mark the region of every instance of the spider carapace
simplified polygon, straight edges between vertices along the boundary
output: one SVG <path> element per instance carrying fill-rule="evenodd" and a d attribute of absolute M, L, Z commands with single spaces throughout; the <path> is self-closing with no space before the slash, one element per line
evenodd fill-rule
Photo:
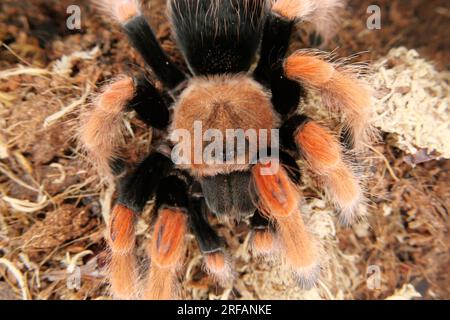
<path fill-rule="evenodd" d="M 143 75 L 121 76 L 105 87 L 92 104 L 92 108 L 82 116 L 79 131 L 81 145 L 102 175 L 118 176 L 118 198 L 109 221 L 106 235 L 110 249 L 111 259 L 108 273 L 112 293 L 116 298 L 171 299 L 181 296 L 176 275 L 185 257 L 185 235 L 190 232 L 194 234 L 204 258 L 204 269 L 219 281 L 228 281 L 233 275 L 230 259 L 226 252 L 226 244 L 209 223 L 208 218 L 212 215 L 237 219 L 249 218 L 252 230 L 251 247 L 254 255 L 275 255 L 283 261 L 303 289 L 314 286 L 320 274 L 320 257 L 318 247 L 303 221 L 299 207 L 302 197 L 298 187 L 301 177 L 297 161 L 302 159 L 309 172 L 314 174 L 330 199 L 336 206 L 344 223 L 352 223 L 363 198 L 360 182 L 346 155 L 357 153 L 370 142 L 372 134 L 370 122 L 370 92 L 355 70 L 340 62 L 332 62 L 330 56 L 316 50 L 300 50 L 288 55 L 287 50 L 295 24 L 306 21 L 313 24 L 325 37 L 332 31 L 337 11 L 343 4 L 337 0 L 169 0 L 167 6 L 174 37 L 188 67 L 186 73 L 179 69 L 162 49 L 142 12 L 138 0 L 101 0 L 96 2 L 108 16 L 116 21 L 163 86 L 159 89 Z M 166 138 L 153 147 L 145 159 L 128 172 L 121 172 L 120 163 L 127 160 L 120 153 L 124 133 L 123 116 L 132 110 L 150 127 L 161 131 Z M 197 147 L 207 147 L 205 140 L 175 141 L 182 133 L 194 138 L 197 124 L 203 139 L 211 131 L 225 135 L 229 129 L 256 133 L 256 140 L 244 135 L 244 146 L 253 145 L 231 161 L 212 161 L 203 158 L 195 159 Z M 135 221 L 148 201 L 154 198 L 155 218 L 148 250 L 150 266 L 142 277 L 135 255 Z M 323 105 L 341 120 L 340 135 L 335 133 L 301 113 L 298 107 L 307 90 L 314 90 L 322 97 Z M 229 157 L 223 148 L 210 153 L 213 159 Z M 184 152 L 173 152 L 182 145 Z M 275 131 L 276 135 L 258 133 Z"/>

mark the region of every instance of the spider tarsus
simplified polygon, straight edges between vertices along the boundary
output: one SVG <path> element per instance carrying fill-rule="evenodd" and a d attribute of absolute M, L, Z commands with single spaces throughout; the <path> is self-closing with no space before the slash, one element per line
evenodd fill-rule
<path fill-rule="evenodd" d="M 310 290 L 316 287 L 321 272 L 321 268 L 319 264 L 315 263 L 313 265 L 297 269 L 293 271 L 294 277 L 297 282 L 297 283 L 301 289 L 306 290 Z"/>
<path fill-rule="evenodd" d="M 287 267 L 289 268 L 298 274 L 303 274 L 299 271 L 305 270 L 309 270 L 309 266 L 318 264 L 317 248 L 315 242 L 305 225 L 299 209 L 288 217 L 276 220 L 277 224 L 277 234 L 280 244 L 281 251 L 283 254 L 283 259 Z M 306 276 L 308 274 L 302 273 Z"/>
<path fill-rule="evenodd" d="M 251 251 L 255 256 L 268 257 L 273 256 L 276 252 L 276 237 L 273 231 L 266 229 L 253 229 L 251 236 L 250 245 Z"/>
<path fill-rule="evenodd" d="M 250 221 L 251 222 L 252 232 L 250 239 L 250 249 L 252 253 L 256 256 L 271 257 L 275 255 L 277 251 L 277 242 L 274 224 L 258 210 L 257 209 Z"/>
<path fill-rule="evenodd" d="M 312 23 L 315 27 L 315 28 L 324 38 L 327 42 L 336 32 L 336 26 L 339 19 L 339 15 L 340 11 L 344 6 L 345 1 L 341 0 L 276 0 L 272 7 L 272 11 L 273 11 L 281 16 L 294 21 L 306 21 Z"/>
<path fill-rule="evenodd" d="M 233 280 L 234 276 L 232 271 L 231 262 L 229 256 L 222 251 L 216 251 L 218 252 L 209 253 L 204 255 L 204 268 L 208 274 L 212 276 L 220 285 L 225 285 Z"/>
<path fill-rule="evenodd" d="M 363 197 L 359 179 L 345 160 L 342 148 L 337 138 L 326 128 L 312 121 L 308 121 L 301 126 L 295 133 L 295 140 L 301 154 L 312 172 L 316 175 L 331 199 L 341 211 L 342 221 L 351 222 L 355 217 L 357 208 Z"/>
<path fill-rule="evenodd" d="M 92 0 L 92 3 L 102 11 L 109 18 L 111 18 L 121 24 L 125 23 L 133 17 L 140 14 L 141 10 L 140 5 L 140 0 Z"/>

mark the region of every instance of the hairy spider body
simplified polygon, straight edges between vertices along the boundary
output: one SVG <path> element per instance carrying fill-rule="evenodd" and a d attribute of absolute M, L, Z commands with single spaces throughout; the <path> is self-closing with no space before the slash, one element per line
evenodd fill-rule
<path fill-rule="evenodd" d="M 177 42 L 184 55 L 189 66 L 194 75 L 209 75 L 246 72 L 253 61 L 260 42 L 267 5 L 266 1 L 242 1 L 238 0 L 220 1 L 192 1 L 177 0 L 169 2 L 169 14 Z"/>
<path fill-rule="evenodd" d="M 170 299 L 180 296 L 175 275 L 185 256 L 185 235 L 192 230 L 204 258 L 204 268 L 220 282 L 229 281 L 233 274 L 225 243 L 208 222 L 209 215 L 239 219 L 249 216 L 252 228 L 251 247 L 255 255 L 278 255 L 292 271 L 301 287 L 308 288 L 314 286 L 320 274 L 319 248 L 304 223 L 299 207 L 302 197 L 298 187 L 302 176 L 296 160 L 302 158 L 340 211 L 342 222 L 350 223 L 355 219 L 363 194 L 359 181 L 345 157 L 345 153 L 360 150 L 373 136 L 370 124 L 370 92 L 349 66 L 329 62 L 324 54 L 303 50 L 286 57 L 293 26 L 299 21 L 319 23 L 319 29 L 329 36 L 326 28 L 334 19 L 336 10 L 343 5 L 338 0 L 279 0 L 274 2 L 262 0 L 168 0 L 168 11 L 176 41 L 191 72 L 187 75 L 171 62 L 158 43 L 152 30 L 142 14 L 138 0 L 103 0 L 97 2 L 103 10 L 121 24 L 130 41 L 164 86 L 164 90 L 159 90 L 141 74 L 134 78 L 125 75 L 106 87 L 94 102 L 91 110 L 82 117 L 79 133 L 81 144 L 102 174 L 110 176 L 120 175 L 117 201 L 108 224 L 107 237 L 111 252 L 109 277 L 113 296 L 120 298 Z M 125 157 L 119 153 L 123 145 L 123 115 L 134 109 L 140 119 L 153 128 L 161 130 L 166 135 L 163 143 L 153 148 L 148 156 L 130 172 L 123 173 Z M 204 140 L 190 144 L 175 137 L 181 131 L 195 137 L 196 123 L 201 123 L 200 136 L 204 137 L 213 128 L 218 135 L 226 136 L 229 129 L 256 132 L 255 136 L 244 135 L 244 151 L 230 156 L 235 162 L 196 160 L 197 147 L 206 147 Z M 140 281 L 139 269 L 134 254 L 136 217 L 155 195 L 155 218 L 148 254 L 151 265 L 144 281 Z M 316 90 L 322 95 L 324 105 L 342 117 L 342 142 L 329 130 L 296 111 L 306 89 Z M 213 149 L 211 153 L 214 159 L 229 159 L 228 149 Z M 274 129 L 280 130 L 278 137 L 259 134 Z M 259 51 L 260 57 L 255 69 L 250 71 Z M 180 146 L 184 151 L 174 158 L 175 152 Z M 251 142 L 256 148 L 245 148 Z M 282 166 L 272 166 L 277 160 Z"/>

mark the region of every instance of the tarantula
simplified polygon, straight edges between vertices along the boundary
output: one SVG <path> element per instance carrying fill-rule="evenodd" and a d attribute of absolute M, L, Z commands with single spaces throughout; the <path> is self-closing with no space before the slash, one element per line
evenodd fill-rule
<path fill-rule="evenodd" d="M 122 26 L 132 45 L 137 50 L 164 87 L 160 90 L 144 76 L 123 76 L 106 86 L 80 124 L 79 140 L 102 175 L 119 176 L 118 198 L 109 221 L 106 235 L 111 253 L 109 278 L 113 295 L 118 298 L 170 299 L 178 297 L 176 273 L 185 258 L 185 236 L 192 230 L 204 258 L 204 268 L 220 282 L 231 278 L 233 273 L 224 241 L 209 224 L 208 217 L 212 214 L 218 217 L 249 218 L 252 228 L 251 245 L 254 255 L 278 255 L 290 269 L 301 287 L 309 288 L 315 285 L 320 273 L 319 252 L 303 221 L 299 206 L 302 196 L 297 186 L 301 177 L 297 160 L 301 159 L 314 174 L 338 209 L 343 223 L 351 223 L 357 215 L 357 208 L 363 197 L 361 183 L 344 154 L 364 149 L 373 136 L 370 123 L 370 91 L 352 68 L 330 60 L 326 54 L 311 50 L 300 50 L 286 57 L 294 25 L 301 21 L 313 22 L 322 31 L 334 21 L 335 13 L 343 4 L 337 0 L 168 0 L 168 13 L 176 42 L 184 57 L 189 71 L 185 73 L 173 63 L 162 49 L 144 16 L 137 0 L 105 0 L 96 2 Z M 181 162 L 173 161 L 174 133 L 181 129 L 193 135 L 195 121 L 203 123 L 202 134 L 209 128 L 225 133 L 227 129 L 279 130 L 278 143 L 270 138 L 257 140 L 257 149 L 243 153 L 244 162 L 198 162 L 190 152 L 183 153 Z M 142 121 L 163 134 L 164 139 L 152 147 L 147 157 L 131 171 L 124 172 L 126 160 L 120 151 L 123 140 L 123 116 L 133 109 Z M 140 281 L 139 269 L 134 255 L 136 218 L 154 196 L 155 220 L 148 250 L 150 265 L 144 281 Z M 319 92 L 326 107 L 341 118 L 342 126 L 338 135 L 297 111 L 307 88 Z M 268 171 L 276 161 L 282 164 L 275 170 Z M 228 154 L 219 150 L 217 156 L 225 158 Z M 249 161 L 262 154 L 256 162 Z"/>

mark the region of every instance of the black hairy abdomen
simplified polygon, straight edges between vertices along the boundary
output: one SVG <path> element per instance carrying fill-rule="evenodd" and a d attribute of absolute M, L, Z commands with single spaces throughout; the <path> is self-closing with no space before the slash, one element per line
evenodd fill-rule
<path fill-rule="evenodd" d="M 193 72 L 198 75 L 208 75 L 228 73 L 236 73 L 248 71 L 258 49 L 261 37 L 266 10 L 265 1 L 261 0 L 230 0 L 226 1 L 208 0 L 171 0 L 171 19 L 177 42 Z"/>

